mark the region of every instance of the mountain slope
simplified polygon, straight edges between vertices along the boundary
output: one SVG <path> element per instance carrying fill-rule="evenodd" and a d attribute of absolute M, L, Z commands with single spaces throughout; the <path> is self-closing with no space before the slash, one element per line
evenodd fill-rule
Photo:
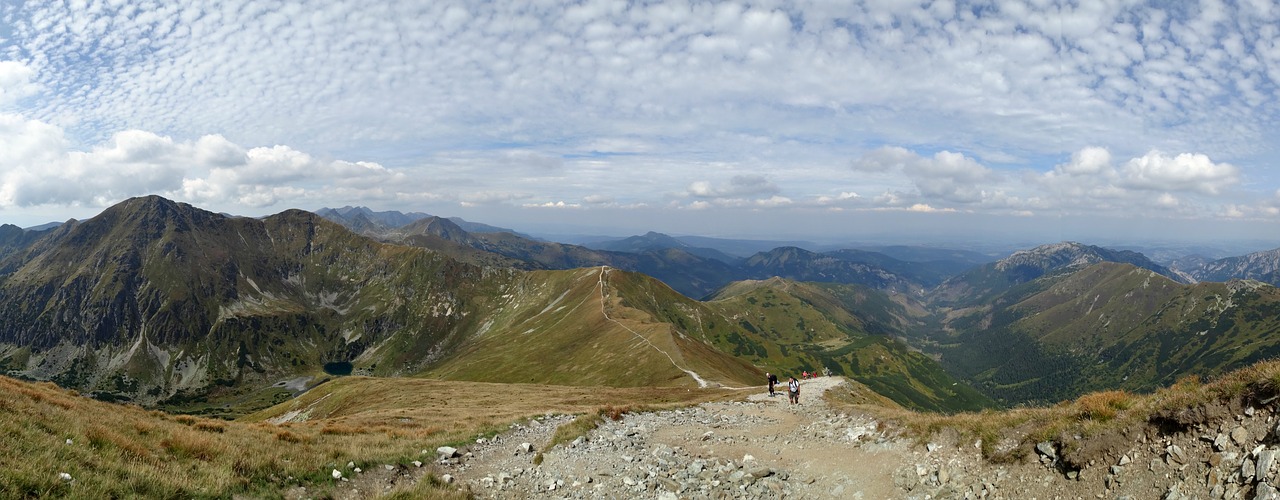
<path fill-rule="evenodd" d="M 727 384 L 733 386 L 752 385 L 763 377 L 762 372 L 743 360 L 729 356 L 698 340 L 705 332 L 683 332 L 668 321 L 631 306 L 633 294 L 663 293 L 665 301 L 680 302 L 695 309 L 699 305 L 646 276 L 603 267 L 568 271 L 531 272 L 505 293 L 480 330 L 464 345 L 458 355 L 430 371 L 433 376 L 481 381 L 571 384 L 587 382 L 618 387 L 662 385 L 690 386 Z"/>
<path fill-rule="evenodd" d="M 484 271 L 424 250 L 378 244 L 307 212 L 290 211 L 261 220 L 230 218 L 155 197 L 130 199 L 85 222 L 63 226 L 32 245 L 31 253 L 6 259 L 2 267 L 16 269 L 0 278 L 0 317 L 6 318 L 0 337 L 0 368 L 25 376 L 57 381 L 64 386 L 147 402 L 171 398 L 184 391 L 204 392 L 214 388 L 269 383 L 282 376 L 315 371 L 324 363 L 360 361 L 382 373 L 409 371 L 428 360 L 405 358 L 405 352 L 428 352 L 426 348 L 445 346 L 468 326 L 468 299 L 485 286 Z"/>
<path fill-rule="evenodd" d="M 1006 404 L 1059 401 L 1090 391 L 1119 388 L 1149 392 L 1182 376 L 1219 374 L 1280 353 L 1280 344 L 1271 339 L 1280 331 L 1280 319 L 1272 311 L 1280 311 L 1280 290 L 1257 282 L 1180 284 L 1152 271 L 1129 265 L 1103 262 L 1072 272 L 1045 276 L 1014 287 L 992 300 L 988 306 L 954 310 L 944 323 L 951 335 L 939 349 L 945 367 Z"/>
<path fill-rule="evenodd" d="M 913 315 L 879 291 L 856 285 L 796 282 L 774 278 L 769 280 L 735 283 L 717 295 L 709 306 L 746 331 L 732 332 L 716 340 L 723 348 L 779 373 L 793 374 L 802 371 L 827 371 L 854 379 L 906 407 L 935 411 L 971 411 L 991 406 L 989 399 L 949 375 L 933 360 L 894 338 L 902 333 Z"/>

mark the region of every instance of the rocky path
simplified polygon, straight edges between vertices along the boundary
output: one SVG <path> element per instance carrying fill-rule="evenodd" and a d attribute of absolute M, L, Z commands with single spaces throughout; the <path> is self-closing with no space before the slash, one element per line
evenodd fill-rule
<path fill-rule="evenodd" d="M 1198 406 L 1196 410 L 1163 416 L 1157 425 L 1137 427 L 1071 444 L 1080 450 L 1094 449 L 1084 469 L 1066 467 L 1058 445 L 1046 441 L 1029 448 L 1019 462 L 994 464 L 979 457 L 979 442 L 947 441 L 921 443 L 893 434 L 868 415 L 842 413 L 827 406 L 820 394 L 845 381 L 830 377 L 803 381 L 801 405 L 789 405 L 784 395 L 770 397 L 760 388 L 736 402 L 709 403 L 677 410 L 631 414 L 605 424 L 572 443 L 545 449 L 557 427 L 572 421 L 572 416 L 550 415 L 512 426 L 509 431 L 431 460 L 432 451 L 423 450 L 425 464 L 371 466 L 362 471 L 353 464 L 334 470 L 336 489 L 325 495 L 345 499 L 370 498 L 419 481 L 427 471 L 478 498 L 694 498 L 1119 499 L 1280 499 L 1280 422 L 1274 397 L 1253 405 L 1229 404 Z M 286 498 L 310 498 L 312 493 L 299 486 L 284 493 Z"/>
<path fill-rule="evenodd" d="M 803 381 L 801 404 L 791 405 L 784 395 L 752 394 L 746 401 L 704 404 L 693 408 L 626 415 L 620 421 L 609 421 L 579 441 L 540 451 L 558 426 L 572 419 L 563 415 L 539 419 L 469 448 L 467 456 L 441 462 L 437 474 L 445 474 L 480 497 L 611 498 L 638 497 L 663 498 L 901 498 L 918 489 L 919 497 L 940 492 L 938 488 L 919 488 L 930 482 L 939 487 L 953 485 L 956 494 L 981 495 L 983 484 L 974 481 L 977 491 L 960 481 L 977 460 L 976 453 L 943 452 L 935 447 L 915 447 L 912 443 L 883 434 L 871 417 L 834 412 L 820 397 L 824 391 L 842 382 L 840 378 L 824 377 Z M 542 455 L 540 465 L 535 463 L 539 451 Z"/>

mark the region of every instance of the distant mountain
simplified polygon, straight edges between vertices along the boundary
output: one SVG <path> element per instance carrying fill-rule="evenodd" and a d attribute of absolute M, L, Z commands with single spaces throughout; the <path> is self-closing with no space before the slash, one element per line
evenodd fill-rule
<path fill-rule="evenodd" d="M 1200 267 L 1187 271 L 1195 278 L 1202 281 L 1211 281 L 1220 282 L 1235 279 L 1252 279 L 1275 285 L 1280 285 L 1280 248 L 1266 251 L 1251 253 L 1243 256 L 1226 258 L 1204 263 Z"/>
<path fill-rule="evenodd" d="M 1028 250 L 1017 251 L 1008 257 L 995 262 L 983 265 L 946 280 L 931 295 L 931 301 L 938 304 L 969 303 L 980 303 L 985 302 L 1017 285 L 1037 279 L 1048 274 L 1069 272 L 1102 262 L 1125 263 L 1155 272 L 1177 282 L 1188 283 L 1192 281 L 1181 274 L 1153 262 L 1138 252 L 1110 249 L 1073 242 L 1064 242 L 1039 246 Z"/>
<path fill-rule="evenodd" d="M 494 233 L 503 232 L 517 234 L 523 237 L 530 238 L 529 236 L 518 233 L 512 229 L 494 226 L 476 222 L 467 221 L 459 217 L 450 217 L 447 219 L 456 224 L 465 231 L 472 233 Z"/>
<path fill-rule="evenodd" d="M 341 208 L 323 208 L 314 212 L 318 215 L 343 225 L 359 233 L 367 231 L 377 231 L 402 227 L 422 218 L 431 217 L 427 214 L 418 212 L 403 213 L 398 211 L 380 211 L 376 212 L 366 207 L 358 207 L 346 206 Z"/>
<path fill-rule="evenodd" d="M 679 239 L 658 232 L 649 232 L 644 235 L 628 237 L 624 239 L 584 244 L 588 248 L 600 250 L 633 253 L 639 253 L 658 250 L 679 249 L 694 255 L 723 262 L 727 264 L 736 264 L 740 259 L 711 248 L 703 248 L 695 247 Z"/>
<path fill-rule="evenodd" d="M 879 289 L 918 294 L 923 290 L 924 284 L 915 274 L 899 275 L 883 266 L 895 267 L 901 270 L 910 267 L 907 263 L 896 260 L 882 254 L 853 250 L 822 253 L 816 253 L 796 247 L 782 247 L 754 255 L 743 262 L 741 267 L 750 279 L 761 279 L 777 276 L 800 281 L 861 284 Z"/>
<path fill-rule="evenodd" d="M 973 251 L 931 247 L 899 245 L 878 246 L 858 247 L 863 250 L 874 252 L 888 256 L 899 261 L 931 264 L 941 269 L 946 269 L 954 275 L 967 269 L 998 260 L 997 257 Z"/>
<path fill-rule="evenodd" d="M 42 224 L 25 228 L 24 229 L 28 231 L 36 232 L 40 232 L 56 228 L 64 224 L 66 222 L 50 222 Z"/>
<path fill-rule="evenodd" d="M 581 246 L 534 240 L 510 232 L 488 233 L 470 233 L 448 220 L 428 217 L 389 234 L 389 240 L 440 251 L 457 259 L 479 265 L 505 265 L 525 270 L 552 269 L 569 269 L 607 265 L 625 270 L 641 272 L 657 278 L 686 296 L 697 298 L 706 296 L 737 277 L 735 269 L 723 262 L 698 256 L 679 248 L 652 249 L 634 253 L 596 250 Z"/>
<path fill-rule="evenodd" d="M 757 253 L 781 247 L 796 247 L 808 249 L 815 248 L 815 244 L 805 241 L 770 240 L 726 239 L 692 235 L 676 237 L 678 240 L 693 247 L 713 249 L 732 256 L 745 258 Z"/>
<path fill-rule="evenodd" d="M 44 231 L 25 229 L 9 224 L 0 225 L 0 263 L 3 263 L 4 258 L 13 253 L 22 251 L 43 235 Z"/>

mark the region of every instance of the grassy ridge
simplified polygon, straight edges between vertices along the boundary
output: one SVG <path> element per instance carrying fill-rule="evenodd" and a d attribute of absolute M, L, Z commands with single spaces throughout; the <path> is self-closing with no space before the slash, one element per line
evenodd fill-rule
<path fill-rule="evenodd" d="M 697 308 L 697 303 L 642 275 L 609 269 L 601 282 L 601 268 L 527 273 L 486 317 L 486 323 L 451 357 L 428 370 L 432 377 L 493 382 L 513 382 L 576 385 L 600 385 L 616 387 L 660 386 L 697 387 L 697 382 L 681 369 L 692 369 L 707 379 L 735 386 L 757 382 L 759 371 L 750 365 L 689 338 L 682 338 L 665 320 L 626 305 L 633 297 L 668 292 L 666 299 Z"/>

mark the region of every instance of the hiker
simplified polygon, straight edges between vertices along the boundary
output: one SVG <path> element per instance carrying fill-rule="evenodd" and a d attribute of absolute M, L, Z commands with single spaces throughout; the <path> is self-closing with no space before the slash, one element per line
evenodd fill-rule
<path fill-rule="evenodd" d="M 802 374 L 802 379 L 808 378 L 808 373 L 807 371 L 803 371 Z"/>
<path fill-rule="evenodd" d="M 774 374 L 768 372 L 766 373 L 770 398 L 775 395 L 775 386 L 778 382 L 778 377 Z"/>
<path fill-rule="evenodd" d="M 790 403 L 794 404 L 798 404 L 800 385 L 799 381 L 797 381 L 795 377 L 790 377 L 788 385 Z"/>

